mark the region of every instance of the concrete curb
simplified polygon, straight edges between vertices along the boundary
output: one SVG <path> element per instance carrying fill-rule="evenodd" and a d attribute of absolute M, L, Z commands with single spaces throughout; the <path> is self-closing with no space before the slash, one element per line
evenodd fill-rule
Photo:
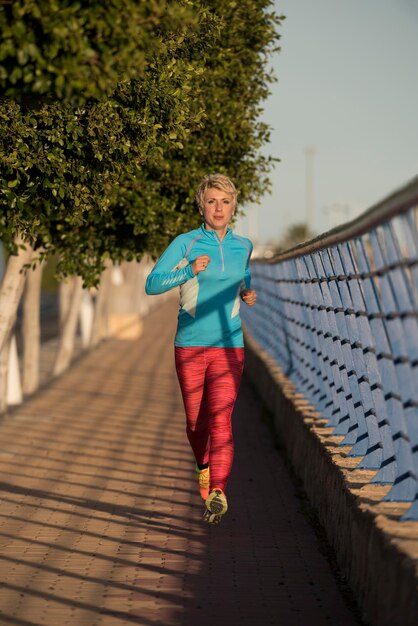
<path fill-rule="evenodd" d="M 341 437 L 333 436 L 320 416 L 301 394 L 297 393 L 294 386 L 274 361 L 249 335 L 245 332 L 246 354 L 245 370 L 274 419 L 275 430 L 297 475 L 302 479 L 306 493 L 318 513 L 320 520 L 335 551 L 340 566 L 352 589 L 365 621 L 374 626 L 416 626 L 418 622 L 418 522 L 399 522 L 400 518 L 409 506 L 408 503 L 380 502 L 390 487 L 369 484 L 375 472 L 355 469 L 359 459 L 347 456 L 348 448 L 340 447 Z"/>

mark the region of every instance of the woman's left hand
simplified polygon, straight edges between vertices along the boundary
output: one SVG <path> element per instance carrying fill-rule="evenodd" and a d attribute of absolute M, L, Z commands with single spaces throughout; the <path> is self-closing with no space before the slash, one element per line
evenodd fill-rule
<path fill-rule="evenodd" d="M 256 291 L 251 289 L 244 289 L 240 294 L 241 299 L 249 306 L 253 306 L 256 302 Z"/>

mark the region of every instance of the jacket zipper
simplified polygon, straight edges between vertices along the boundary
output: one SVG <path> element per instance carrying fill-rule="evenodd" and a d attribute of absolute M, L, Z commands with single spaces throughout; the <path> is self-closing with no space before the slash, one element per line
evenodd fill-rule
<path fill-rule="evenodd" d="M 220 249 L 221 258 L 222 262 L 222 272 L 224 272 L 225 268 L 223 250 L 222 243 L 217 234 L 215 233 L 214 233 Z"/>

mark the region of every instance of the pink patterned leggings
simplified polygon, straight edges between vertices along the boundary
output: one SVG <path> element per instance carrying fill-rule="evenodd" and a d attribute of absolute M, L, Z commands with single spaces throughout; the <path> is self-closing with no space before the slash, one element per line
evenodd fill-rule
<path fill-rule="evenodd" d="M 231 418 L 239 387 L 244 363 L 244 348 L 189 347 L 175 347 L 175 364 L 183 398 L 187 422 L 186 432 L 196 460 L 199 465 L 209 463 L 210 469 L 210 489 L 218 488 L 225 489 L 231 469 L 234 451 Z"/>

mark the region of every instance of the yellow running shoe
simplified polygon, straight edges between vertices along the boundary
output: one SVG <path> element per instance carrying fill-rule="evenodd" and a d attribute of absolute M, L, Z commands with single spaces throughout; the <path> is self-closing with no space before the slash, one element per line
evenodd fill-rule
<path fill-rule="evenodd" d="M 196 466 L 196 471 L 198 474 L 198 481 L 200 493 L 203 500 L 207 499 L 209 495 L 210 475 L 209 467 L 201 470 Z"/>
<path fill-rule="evenodd" d="M 215 524 L 219 523 L 223 515 L 227 512 L 228 508 L 227 500 L 224 492 L 220 488 L 216 488 L 211 491 L 208 497 L 205 502 L 206 510 L 203 516 L 203 520 L 208 523 Z"/>

